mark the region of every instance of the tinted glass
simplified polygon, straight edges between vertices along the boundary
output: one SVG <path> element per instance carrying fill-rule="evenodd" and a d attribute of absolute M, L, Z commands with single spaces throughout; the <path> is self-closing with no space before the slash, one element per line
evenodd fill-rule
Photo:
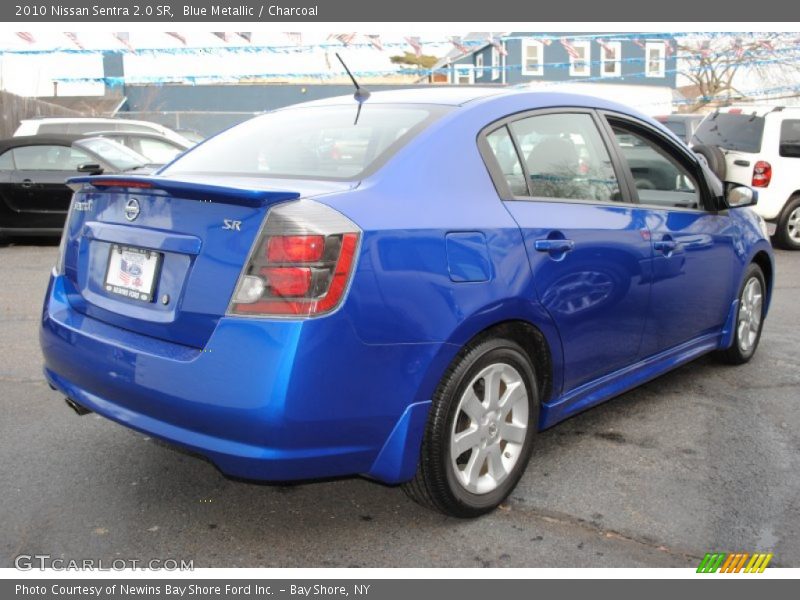
<path fill-rule="evenodd" d="M 92 162 L 87 154 L 77 149 L 66 146 L 46 145 L 20 147 L 13 149 L 13 156 L 18 170 L 41 170 L 76 171 L 79 165 Z"/>
<path fill-rule="evenodd" d="M 148 162 L 146 158 L 121 144 L 105 138 L 89 138 L 76 142 L 100 157 L 106 162 L 117 170 L 128 170 L 143 166 Z"/>
<path fill-rule="evenodd" d="M 275 111 L 231 128 L 198 146 L 180 158 L 164 172 L 168 174 L 183 173 L 227 173 L 285 177 L 332 179 L 353 179 L 384 162 L 445 109 L 424 106 L 364 104 L 356 122 L 358 104 L 354 100 L 352 105 L 298 108 Z"/>
<path fill-rule="evenodd" d="M 530 117 L 512 123 L 511 128 L 518 142 L 529 172 L 531 193 L 535 197 L 595 200 L 600 201 L 620 200 L 619 185 L 607 150 L 591 116 L 587 114 L 569 114 L 565 113 Z"/>
<path fill-rule="evenodd" d="M 686 133 L 686 123 L 683 121 L 667 120 L 663 121 L 663 125 L 669 129 L 679 137 L 682 139 L 685 139 Z"/>
<path fill-rule="evenodd" d="M 752 153 L 760 153 L 764 127 L 764 118 L 748 114 L 717 113 L 707 116 L 699 126 L 692 139 L 692 144 L 715 145 L 730 150 Z"/>
<path fill-rule="evenodd" d="M 688 171 L 669 155 L 668 151 L 641 136 L 618 127 L 613 127 L 616 139 L 632 173 L 640 203 L 672 207 L 701 208 L 700 197 L 695 183 Z"/>
<path fill-rule="evenodd" d="M 800 120 L 792 119 L 787 119 L 782 122 L 780 136 L 780 155 L 786 157 L 800 157 Z"/>
<path fill-rule="evenodd" d="M 12 153 L 12 150 L 9 150 L 0 155 L 0 170 L 6 171 L 15 169 Z"/>
<path fill-rule="evenodd" d="M 516 196 L 528 196 L 528 190 L 526 185 L 524 172 L 519 157 L 506 127 L 502 127 L 486 136 L 486 139 L 497 161 L 503 176 L 507 183 L 512 194 Z"/>

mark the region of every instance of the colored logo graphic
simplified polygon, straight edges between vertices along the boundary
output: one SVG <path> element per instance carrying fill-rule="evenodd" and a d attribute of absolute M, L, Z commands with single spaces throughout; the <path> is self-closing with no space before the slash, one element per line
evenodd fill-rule
<path fill-rule="evenodd" d="M 706 553 L 697 569 L 696 573 L 712 573 L 716 572 L 723 573 L 763 573 L 773 557 L 773 553 Z"/>

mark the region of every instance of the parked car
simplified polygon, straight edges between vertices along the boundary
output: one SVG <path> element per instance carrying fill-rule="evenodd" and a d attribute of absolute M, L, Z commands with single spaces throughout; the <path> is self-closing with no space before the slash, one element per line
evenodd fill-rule
<path fill-rule="evenodd" d="M 771 224 L 776 245 L 785 249 L 800 250 L 800 149 L 800 108 L 768 107 L 750 107 L 724 107 L 708 115 L 697 129 L 692 140 L 695 149 L 704 154 L 717 173 L 726 180 L 737 184 L 750 185 L 758 190 L 760 198 L 754 210 Z"/>
<path fill-rule="evenodd" d="M 190 150 L 154 176 L 98 176 L 72 179 L 78 190 L 46 296 L 40 333 L 46 378 L 79 413 L 93 411 L 129 427 L 201 453 L 231 476 L 273 481 L 361 474 L 389 484 L 401 484 L 414 500 L 452 515 L 469 518 L 492 510 L 510 493 L 525 470 L 540 431 L 711 351 L 732 364 L 746 363 L 756 352 L 773 285 L 773 258 L 762 220 L 748 208 L 757 198 L 748 186 L 724 188 L 703 161 L 651 119 L 621 105 L 582 95 L 472 88 L 383 91 L 360 103 L 347 96 L 277 110 L 232 128 Z M 632 137 L 650 146 L 681 175 L 663 189 L 637 190 L 621 141 Z M 354 148 L 368 140 L 363 152 L 332 152 L 337 136 Z M 518 138 L 531 142 L 523 153 Z"/>
<path fill-rule="evenodd" d="M 66 180 L 81 173 L 113 173 L 136 169 L 145 163 L 146 159 L 112 141 L 103 139 L 84 139 L 78 135 L 41 135 L 9 138 L 0 142 L 0 238 L 15 235 L 60 235 L 62 230 L 73 191 L 66 185 Z"/>
<path fill-rule="evenodd" d="M 187 144 L 192 145 L 190 140 L 165 126 L 149 121 L 95 117 L 39 117 L 22 120 L 13 136 L 28 136 L 40 134 L 88 134 L 94 131 L 132 131 L 144 133 L 156 133 L 183 145 Z"/>
<path fill-rule="evenodd" d="M 123 131 L 115 131 L 94 131 L 86 134 L 90 136 L 107 138 L 125 146 L 145 157 L 151 165 L 161 166 L 167 163 L 194 145 L 190 142 L 180 143 L 172 140 L 162 135 L 154 133 Z"/>
<path fill-rule="evenodd" d="M 653 118 L 677 135 L 685 143 L 689 144 L 695 131 L 704 118 L 704 114 L 692 114 L 675 113 L 668 115 L 660 115 Z"/>

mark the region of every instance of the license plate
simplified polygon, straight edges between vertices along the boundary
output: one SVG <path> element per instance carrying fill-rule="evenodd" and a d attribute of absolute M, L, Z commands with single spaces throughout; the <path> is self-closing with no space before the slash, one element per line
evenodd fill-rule
<path fill-rule="evenodd" d="M 160 253 L 145 249 L 112 244 L 109 254 L 108 266 L 105 279 L 105 288 L 107 292 L 143 302 L 151 302 L 162 257 Z"/>

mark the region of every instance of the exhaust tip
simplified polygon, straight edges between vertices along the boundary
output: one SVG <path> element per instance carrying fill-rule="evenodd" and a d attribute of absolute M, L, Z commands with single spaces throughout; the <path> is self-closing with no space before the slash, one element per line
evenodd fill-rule
<path fill-rule="evenodd" d="M 77 415 L 82 416 L 86 415 L 91 413 L 92 411 L 79 404 L 75 401 L 68 397 L 66 397 L 65 400 L 66 404 L 75 411 Z"/>

